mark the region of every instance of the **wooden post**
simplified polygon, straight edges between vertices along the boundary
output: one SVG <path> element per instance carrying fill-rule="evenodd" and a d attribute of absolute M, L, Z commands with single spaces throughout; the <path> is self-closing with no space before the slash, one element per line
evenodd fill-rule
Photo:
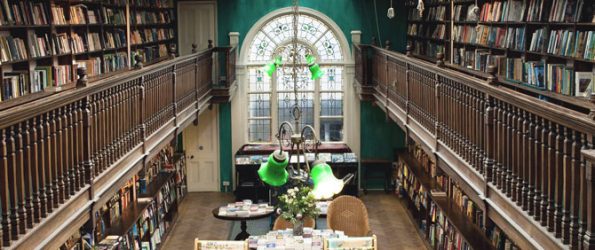
<path fill-rule="evenodd" d="M 390 40 L 386 40 L 385 43 L 385 48 L 386 50 L 390 50 L 390 46 L 391 44 Z"/>
<path fill-rule="evenodd" d="M 406 55 L 407 57 L 411 57 L 412 55 L 413 45 L 409 44 L 406 47 Z"/>
<path fill-rule="evenodd" d="M 142 55 L 138 54 L 137 55 L 136 54 L 134 58 L 135 60 L 135 68 L 138 69 L 142 69 L 144 65 L 143 62 L 144 59 Z"/>
<path fill-rule="evenodd" d="M 11 234 L 11 230 L 9 222 L 9 209 L 10 197 L 9 188 L 8 157 L 7 159 L 8 153 L 7 146 L 8 146 L 6 130 L 4 129 L 0 129 L 0 197 L 1 201 L 0 204 L 2 209 L 0 210 L 1 215 L 2 239 L 2 245 L 6 246 L 10 245 Z"/>
<path fill-rule="evenodd" d="M 444 53 L 440 52 L 438 53 L 437 54 L 437 59 L 436 64 L 437 66 L 442 68 L 443 66 L 444 68 Z"/>
<path fill-rule="evenodd" d="M 192 51 L 190 51 L 194 54 L 198 52 L 197 48 L 197 44 L 195 43 L 193 43 L 192 46 Z"/>
<path fill-rule="evenodd" d="M 214 47 L 213 44 L 213 40 L 209 39 L 208 42 L 208 48 L 211 49 Z"/>
<path fill-rule="evenodd" d="M 489 77 L 488 75 L 487 81 L 489 85 L 498 85 L 498 80 L 496 73 L 497 75 L 497 66 L 495 65 L 489 65 L 488 67 L 488 71 Z"/>

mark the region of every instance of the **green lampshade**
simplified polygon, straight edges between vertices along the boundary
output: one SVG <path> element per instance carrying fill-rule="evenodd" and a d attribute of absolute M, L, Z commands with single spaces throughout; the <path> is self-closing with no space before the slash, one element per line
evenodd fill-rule
<path fill-rule="evenodd" d="M 316 58 L 313 56 L 309 54 L 307 55 L 306 56 L 306 61 L 308 66 L 311 73 L 312 74 L 311 79 L 314 80 L 318 79 L 322 77 L 324 73 L 323 72 L 320 68 L 319 64 L 316 63 Z"/>
<path fill-rule="evenodd" d="M 280 56 L 276 56 L 270 64 L 265 65 L 264 70 L 270 78 L 273 74 L 276 70 L 282 63 L 282 57 Z"/>
<path fill-rule="evenodd" d="M 336 194 L 340 193 L 344 186 L 344 182 L 341 180 L 336 178 L 333 173 L 331 168 L 326 162 L 322 161 L 317 161 L 313 163 L 313 167 L 310 174 L 314 184 L 314 188 L 312 192 L 316 199 L 330 199 Z"/>
<path fill-rule="evenodd" d="M 279 151 L 274 151 L 268 158 L 267 162 L 263 163 L 258 170 L 258 174 L 261 180 L 267 184 L 273 186 L 282 186 L 287 182 L 288 178 L 288 173 L 286 170 L 288 163 L 288 157 L 284 154 Z"/>

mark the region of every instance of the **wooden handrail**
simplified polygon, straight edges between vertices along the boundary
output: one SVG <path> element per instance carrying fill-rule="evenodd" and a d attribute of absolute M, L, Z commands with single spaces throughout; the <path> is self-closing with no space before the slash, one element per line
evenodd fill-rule
<path fill-rule="evenodd" d="M 503 222 L 502 218 L 515 218 L 514 223 L 504 226 L 520 242 L 521 246 L 532 247 L 558 248 L 562 247 L 595 249 L 594 231 L 595 227 L 595 191 L 591 168 L 595 163 L 592 151 L 595 138 L 595 122 L 591 114 L 587 114 L 540 100 L 499 85 L 494 68 L 490 66 L 487 80 L 480 79 L 446 68 L 439 58 L 435 64 L 370 45 L 355 45 L 356 71 L 356 88 L 373 89 L 371 96 L 397 124 L 405 128 L 410 136 L 432 152 L 439 161 L 439 166 L 468 180 L 469 190 L 478 190 L 480 196 L 486 197 L 486 209 L 492 213 L 499 211 L 495 219 Z M 523 235 L 536 239 L 521 238 L 515 228 L 527 230 Z M 481 191 L 476 187 L 485 187 Z"/>
<path fill-rule="evenodd" d="M 68 90 L 15 107 L 0 111 L 0 233 L 3 246 L 10 247 L 14 243 L 19 247 L 37 245 L 40 239 L 30 235 L 37 230 L 44 234 L 52 233 L 46 229 L 62 225 L 60 219 L 55 219 L 53 215 L 67 216 L 68 211 L 85 209 L 80 202 L 85 199 L 96 199 L 95 188 L 105 189 L 120 170 L 126 173 L 134 169 L 130 163 L 139 161 L 169 138 L 198 118 L 198 113 L 211 101 L 213 54 L 223 51 L 228 58 L 230 49 L 211 48 L 204 51 L 162 62 L 101 80 L 85 86 L 84 70 L 80 70 L 82 87 Z M 235 60 L 229 60 L 227 68 L 235 68 Z"/>

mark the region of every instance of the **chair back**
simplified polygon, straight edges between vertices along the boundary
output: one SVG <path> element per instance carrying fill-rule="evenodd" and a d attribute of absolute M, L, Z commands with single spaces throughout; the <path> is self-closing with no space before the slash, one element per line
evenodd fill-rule
<path fill-rule="evenodd" d="M 273 230 L 281 230 L 293 228 L 293 224 L 290 222 L 281 217 L 277 217 L 277 218 L 274 223 L 273 228 Z M 315 219 L 309 217 L 305 217 L 307 218 L 304 218 L 304 227 L 316 228 L 315 227 Z"/>
<path fill-rule="evenodd" d="M 203 240 L 199 240 L 199 238 L 195 239 L 195 244 L 194 250 L 248 250 L 248 245 L 247 241 L 217 241 Z"/>
<path fill-rule="evenodd" d="M 378 250 L 376 236 L 374 235 L 370 237 L 357 237 L 343 238 L 341 239 L 337 238 L 325 239 L 324 244 L 324 249 L 327 250 Z"/>
<path fill-rule="evenodd" d="M 367 209 L 361 200 L 352 196 L 343 195 L 336 198 L 329 204 L 327 215 L 327 225 L 330 229 L 342 231 L 348 236 L 353 237 L 361 237 L 369 235 L 370 231 Z"/>

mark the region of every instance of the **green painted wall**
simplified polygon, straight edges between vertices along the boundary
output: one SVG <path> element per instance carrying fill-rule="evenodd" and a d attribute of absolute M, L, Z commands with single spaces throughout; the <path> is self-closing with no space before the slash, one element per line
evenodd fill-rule
<path fill-rule="evenodd" d="M 232 180 L 232 157 L 231 146 L 232 142 L 231 133 L 232 135 L 231 126 L 231 104 L 229 103 L 219 104 L 219 124 L 220 132 L 219 136 L 220 150 L 220 177 L 221 185 L 220 190 L 225 190 L 223 184 L 224 181 L 228 181 L 231 188 Z"/>
<path fill-rule="evenodd" d="M 406 44 L 406 9 L 402 0 L 394 0 L 394 5 L 396 16 L 392 21 L 385 16 L 390 4 L 390 0 L 376 0 L 376 8 L 373 0 L 301 0 L 300 5 L 320 11 L 332 19 L 341 29 L 351 45 L 351 30 L 362 30 L 362 43 L 369 44 L 372 36 L 379 37 L 378 41 L 391 40 L 391 49 L 404 52 Z M 291 0 L 217 0 L 218 45 L 229 45 L 229 32 L 240 32 L 239 44 L 242 44 L 247 33 L 259 19 L 274 10 L 290 6 Z M 385 140 L 387 133 L 391 134 L 391 142 L 403 141 L 402 131 L 396 131 L 396 125 L 392 126 L 385 122 L 382 110 L 372 108 L 370 104 L 362 103 L 361 113 L 362 125 L 361 129 L 362 137 L 362 157 L 373 158 L 392 159 L 393 151 L 393 146 L 376 151 L 378 141 Z M 229 104 L 222 104 L 219 109 L 220 127 L 220 151 L 221 181 L 232 181 L 232 156 L 234 152 L 231 152 L 231 108 Z M 375 8 L 378 15 L 378 30 L 376 24 Z"/>

